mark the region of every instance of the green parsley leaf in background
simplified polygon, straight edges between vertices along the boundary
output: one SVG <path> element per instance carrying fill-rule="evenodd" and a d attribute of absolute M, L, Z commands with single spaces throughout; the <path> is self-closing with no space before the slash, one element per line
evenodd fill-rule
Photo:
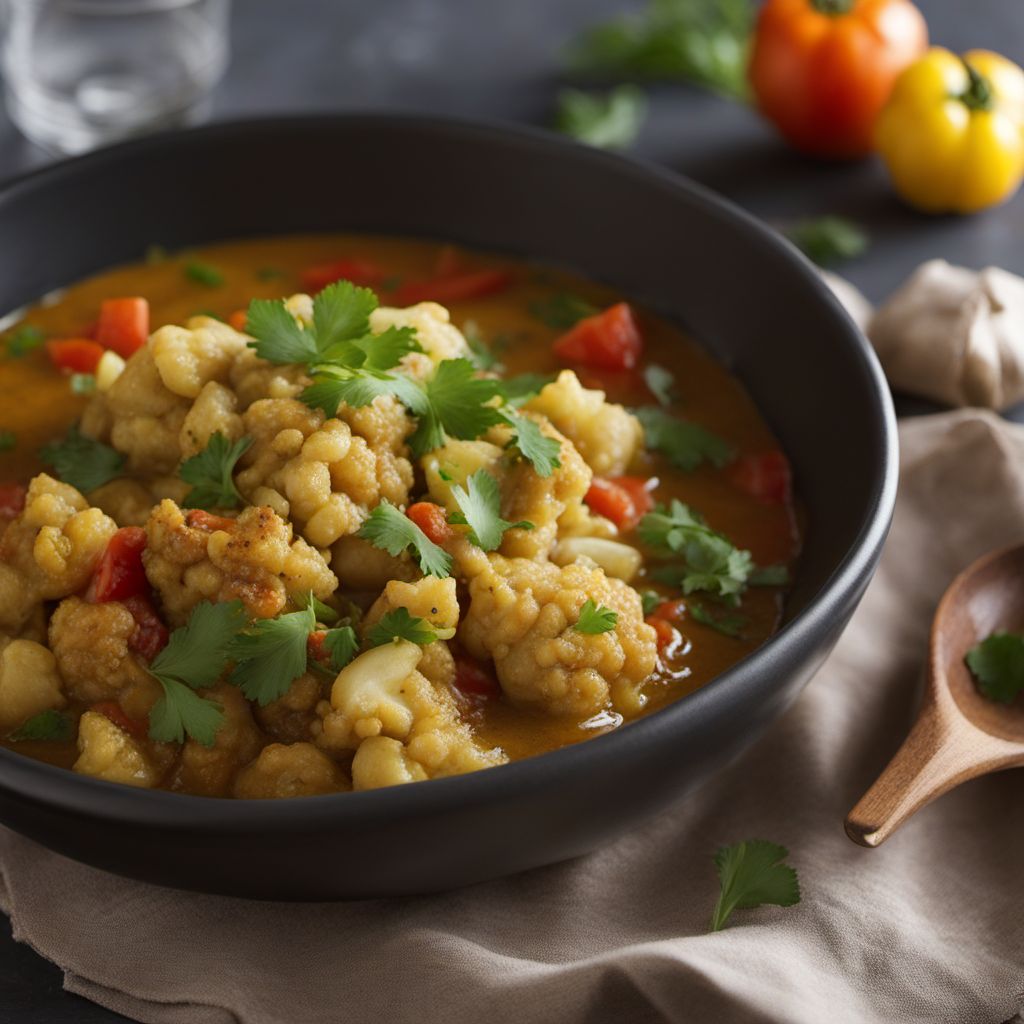
<path fill-rule="evenodd" d="M 567 292 L 559 292 L 547 298 L 532 301 L 529 306 L 529 311 L 533 317 L 552 328 L 562 330 L 570 328 L 580 321 L 599 312 L 598 308 L 583 298 Z"/>
<path fill-rule="evenodd" d="M 755 908 L 766 904 L 787 907 L 800 902 L 800 890 L 796 870 L 782 862 L 789 854 L 785 847 L 762 840 L 748 840 L 718 849 L 714 859 L 720 881 L 721 891 L 713 913 L 710 930 L 714 932 L 722 929 L 734 910 Z"/>
<path fill-rule="evenodd" d="M 417 525 L 396 507 L 384 499 L 371 512 L 356 535 L 394 556 L 398 556 L 410 547 L 424 574 L 444 578 L 450 575 L 452 563 L 451 556 L 442 548 L 429 539 Z"/>
<path fill-rule="evenodd" d="M 534 524 L 524 521 L 512 523 L 500 517 L 500 489 L 497 479 L 485 470 L 480 469 L 467 479 L 467 490 L 454 483 L 451 488 L 452 496 L 459 508 L 459 512 L 450 514 L 449 521 L 454 524 L 470 526 L 470 541 L 485 551 L 494 551 L 500 546 L 505 531 L 512 528 L 532 529 Z"/>
<path fill-rule="evenodd" d="M 303 609 L 311 610 L 314 616 L 316 622 L 326 625 L 332 625 L 338 621 L 340 617 L 339 613 L 332 608 L 321 601 L 310 591 L 304 600 L 298 602 Z"/>
<path fill-rule="evenodd" d="M 238 508 L 244 501 L 234 482 L 233 474 L 236 463 L 252 444 L 253 438 L 246 436 L 233 443 L 220 431 L 211 435 L 204 450 L 184 461 L 179 468 L 179 477 L 192 486 L 182 503 L 182 507 L 209 510 Z"/>
<path fill-rule="evenodd" d="M 28 719 L 16 730 L 9 735 L 9 739 L 16 742 L 25 741 L 53 741 L 62 742 L 71 739 L 74 733 L 74 725 L 69 717 L 56 710 L 49 709 L 32 716 Z"/>
<path fill-rule="evenodd" d="M 225 279 L 223 273 L 212 265 L 196 260 L 189 260 L 184 267 L 184 274 L 191 281 L 212 288 L 218 287 L 224 284 Z"/>
<path fill-rule="evenodd" d="M 510 446 L 516 448 L 524 458 L 530 462 L 538 475 L 545 478 L 551 475 L 557 467 L 561 466 L 560 456 L 561 446 L 557 440 L 543 435 L 538 424 L 524 415 L 507 408 L 502 410 L 502 418 L 512 426 L 513 432 Z"/>
<path fill-rule="evenodd" d="M 828 215 L 817 218 L 804 220 L 792 226 L 786 233 L 787 237 L 810 259 L 819 266 L 826 267 L 833 266 L 861 255 L 866 251 L 869 245 L 869 238 L 865 231 L 850 220 L 838 216 Z"/>
<path fill-rule="evenodd" d="M 988 699 L 1006 704 L 1011 703 L 1024 688 L 1024 635 L 997 631 L 967 652 L 964 660 L 974 677 L 979 691 Z"/>
<path fill-rule="evenodd" d="M 284 614 L 272 619 L 257 619 L 246 629 L 236 634 L 228 646 L 228 657 L 236 663 L 229 681 L 240 688 L 247 699 L 257 701 L 262 708 L 287 693 L 293 681 L 306 671 L 309 634 L 316 629 L 315 612 L 310 607 L 303 610 Z"/>
<path fill-rule="evenodd" d="M 649 406 L 632 410 L 643 426 L 645 434 L 645 447 L 665 455 L 672 464 L 685 471 L 692 471 L 705 461 L 720 469 L 735 458 L 735 449 L 730 443 L 698 424 L 682 420 L 659 408 Z"/>
<path fill-rule="evenodd" d="M 578 619 L 573 628 L 580 633 L 590 635 L 597 635 L 614 629 L 618 617 L 616 612 L 601 605 L 596 605 L 593 599 L 587 598 L 579 613 Z"/>
<path fill-rule="evenodd" d="M 381 618 L 369 631 L 367 638 L 372 647 L 384 645 L 396 639 L 403 639 L 421 645 L 432 643 L 438 639 L 438 633 L 424 619 L 412 616 L 406 608 L 401 606 L 385 614 Z"/>
<path fill-rule="evenodd" d="M 46 464 L 52 466 L 59 479 L 85 494 L 120 476 L 125 460 L 124 456 L 105 444 L 83 436 L 74 424 L 62 441 L 52 442 L 40 450 L 40 459 Z"/>
<path fill-rule="evenodd" d="M 341 626 L 327 631 L 324 638 L 323 645 L 331 657 L 331 667 L 335 672 L 339 671 L 352 660 L 359 648 L 359 642 L 354 628 L 350 626 Z"/>
<path fill-rule="evenodd" d="M 559 93 L 555 125 L 557 130 L 582 142 L 598 148 L 626 149 L 636 140 L 647 114 L 647 101 L 644 92 L 635 85 L 623 84 L 603 94 L 590 93 L 575 89 L 564 89 Z"/>

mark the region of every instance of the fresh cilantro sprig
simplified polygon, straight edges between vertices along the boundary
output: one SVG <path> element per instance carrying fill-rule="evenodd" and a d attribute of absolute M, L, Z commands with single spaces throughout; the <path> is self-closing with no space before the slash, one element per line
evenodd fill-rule
<path fill-rule="evenodd" d="M 1006 704 L 1011 703 L 1024 688 L 1024 635 L 1004 632 L 996 632 L 966 652 L 965 661 L 974 677 L 979 690 L 988 699 Z"/>
<path fill-rule="evenodd" d="M 533 529 L 534 524 L 528 521 L 510 522 L 500 517 L 500 487 L 494 476 L 481 469 L 467 479 L 465 489 L 455 483 L 451 487 L 451 493 L 460 511 L 449 514 L 449 522 L 470 527 L 469 538 L 473 544 L 485 551 L 495 551 L 501 544 L 504 533 L 512 528 Z"/>
<path fill-rule="evenodd" d="M 705 461 L 718 468 L 728 465 L 735 457 L 735 449 L 730 443 L 698 424 L 682 420 L 657 407 L 648 406 L 635 409 L 634 413 L 644 427 L 646 448 L 664 454 L 672 464 L 686 471 L 692 471 Z"/>
<path fill-rule="evenodd" d="M 439 639 L 439 633 L 432 625 L 422 618 L 412 616 L 405 607 L 399 607 L 384 614 L 378 622 L 369 630 L 367 638 L 371 647 L 381 646 L 397 639 L 403 639 L 421 645 L 427 645 Z"/>
<path fill-rule="evenodd" d="M 588 635 L 595 635 L 607 632 L 615 628 L 619 616 L 616 612 L 602 605 L 597 605 L 592 599 L 588 598 L 580 610 L 578 619 L 573 628 L 580 633 Z"/>
<path fill-rule="evenodd" d="M 337 673 L 348 664 L 354 657 L 359 647 L 358 637 L 353 627 L 347 625 L 327 630 L 323 642 L 323 646 L 330 656 L 330 668 Z"/>
<path fill-rule="evenodd" d="M 306 597 L 298 602 L 302 608 L 312 611 L 316 622 L 326 625 L 332 625 L 338 622 L 340 618 L 339 613 L 321 601 L 310 591 Z"/>
<path fill-rule="evenodd" d="M 542 477 L 549 477 L 561 464 L 560 457 L 561 447 L 558 441 L 543 434 L 539 426 L 535 421 L 512 409 L 506 407 L 502 412 L 502 417 L 513 429 L 510 446 L 518 450 L 521 455 L 531 463 L 536 473 Z"/>
<path fill-rule="evenodd" d="M 721 890 L 712 916 L 710 932 L 722 930 L 734 910 L 755 908 L 766 904 L 786 907 L 800 903 L 800 889 L 796 870 L 782 862 L 788 855 L 788 850 L 783 846 L 762 840 L 748 840 L 718 849 L 714 859 L 720 882 Z"/>
<path fill-rule="evenodd" d="M 647 114 L 647 101 L 645 93 L 635 85 L 623 84 L 603 94 L 590 93 L 575 89 L 565 89 L 559 92 L 555 126 L 559 131 L 596 148 L 625 149 L 636 140 Z"/>
<path fill-rule="evenodd" d="M 228 663 L 231 641 L 247 621 L 241 601 L 214 603 L 202 602 L 195 607 L 187 624 L 173 631 L 165 648 L 157 654 L 149 666 L 149 671 L 160 683 L 164 692 L 150 712 L 150 737 L 156 740 L 181 743 L 188 736 L 205 746 L 212 746 L 223 718 L 223 709 L 216 701 L 200 697 L 195 691 L 211 686 L 223 673 Z"/>
<path fill-rule="evenodd" d="M 373 509 L 357 534 L 393 556 L 398 556 L 410 548 L 424 574 L 445 578 L 451 574 L 452 557 L 442 548 L 429 539 L 420 527 L 385 499 Z"/>
<path fill-rule="evenodd" d="M 543 388 L 555 379 L 551 374 L 525 373 L 505 378 L 500 381 L 502 395 L 509 407 L 518 408 L 541 392 Z"/>
<path fill-rule="evenodd" d="M 316 628 L 315 612 L 311 606 L 299 611 L 284 614 L 272 619 L 259 619 L 233 637 L 228 647 L 228 655 L 235 663 L 229 682 L 239 687 L 247 699 L 255 701 L 262 707 L 283 696 L 296 678 L 306 672 L 309 636 Z"/>
<path fill-rule="evenodd" d="M 233 474 L 236 463 L 252 444 L 253 438 L 246 436 L 233 443 L 219 430 L 210 437 L 204 450 L 184 461 L 179 469 L 179 476 L 184 482 L 193 485 L 181 504 L 187 508 L 198 508 L 208 510 L 238 508 L 244 501 L 234 482 Z"/>
<path fill-rule="evenodd" d="M 126 457 L 107 445 L 82 435 L 77 426 L 73 425 L 63 440 L 49 443 L 40 450 L 40 457 L 43 462 L 52 466 L 59 479 L 83 493 L 89 492 L 120 476 Z"/>
<path fill-rule="evenodd" d="M 7 737 L 12 741 L 18 742 L 27 741 L 49 741 L 60 742 L 69 740 L 74 732 L 74 724 L 68 716 L 54 709 L 48 709 L 31 716 L 17 729 Z"/>
<path fill-rule="evenodd" d="M 748 622 L 746 617 L 728 612 L 717 614 L 697 601 L 688 601 L 686 606 L 690 616 L 693 620 L 731 638 L 740 638 Z"/>

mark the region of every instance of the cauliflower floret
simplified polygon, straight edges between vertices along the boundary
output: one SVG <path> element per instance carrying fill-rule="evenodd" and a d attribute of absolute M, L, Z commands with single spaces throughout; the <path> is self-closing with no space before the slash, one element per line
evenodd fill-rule
<path fill-rule="evenodd" d="M 554 382 L 548 384 L 524 407 L 544 416 L 573 443 L 594 473 L 600 476 L 612 476 L 624 474 L 643 444 L 643 429 L 638 419 L 620 405 L 607 402 L 603 391 L 584 388 L 572 370 L 563 370 Z"/>
<path fill-rule="evenodd" d="M 229 374 L 229 383 L 238 398 L 240 408 L 244 410 L 259 399 L 284 399 L 296 397 L 309 382 L 303 366 L 294 364 L 283 366 L 273 364 L 259 357 L 254 349 L 246 348 L 236 358 Z"/>
<path fill-rule="evenodd" d="M 430 778 L 459 774 L 507 761 L 501 749 L 486 750 L 478 746 L 468 725 L 460 720 L 455 699 L 449 690 L 434 685 L 416 669 L 421 657 L 420 647 L 407 641 L 396 641 L 361 654 L 340 672 L 332 688 L 330 703 L 322 702 L 317 711 L 323 717 L 319 728 L 313 724 L 317 745 L 326 750 L 342 751 L 356 749 L 370 737 L 387 737 L 402 741 L 406 755 Z M 354 768 L 353 783 L 356 790 L 377 785 Z"/>
<path fill-rule="evenodd" d="M 120 526 L 143 526 L 148 518 L 154 502 L 154 495 L 150 488 L 138 481 L 122 478 L 118 478 L 88 493 L 88 498 L 91 505 L 100 509 L 114 520 Z"/>
<path fill-rule="evenodd" d="M 186 741 L 181 750 L 180 758 L 171 776 L 170 785 L 172 789 L 209 796 L 224 796 L 230 793 L 232 782 L 239 768 L 253 760 L 262 746 L 263 740 L 253 719 L 249 703 L 238 688 L 230 684 L 222 683 L 208 690 L 199 691 L 201 696 L 214 700 L 223 708 L 224 716 L 212 746 L 207 747 L 191 738 Z"/>
<path fill-rule="evenodd" d="M 281 612 L 289 598 L 299 602 L 311 591 L 321 600 L 330 596 L 338 585 L 322 554 L 300 538 L 293 540 L 291 524 L 282 520 L 271 508 L 261 506 L 245 508 L 234 521 L 198 512 L 184 513 L 172 500 L 165 500 L 155 508 L 146 525 L 147 545 L 143 557 L 148 580 L 159 591 L 168 620 L 175 625 L 184 624 L 195 605 L 205 599 L 213 602 L 240 599 L 252 617 L 269 618 Z"/>
<path fill-rule="evenodd" d="M 61 681 L 53 654 L 43 645 L 27 639 L 8 640 L 4 638 L 0 640 L 0 733 L 6 734 L 20 727 L 27 719 L 46 710 L 63 708 L 66 702 L 61 689 Z"/>
<path fill-rule="evenodd" d="M 642 684 L 656 667 L 656 633 L 644 620 L 639 594 L 622 581 L 608 578 L 600 569 L 574 564 L 563 567 L 494 555 L 489 557 L 485 568 L 474 555 L 474 573 L 469 581 L 470 605 L 459 631 L 459 638 L 469 653 L 480 661 L 492 657 L 503 692 L 518 706 L 538 708 L 552 715 L 589 716 L 611 705 L 620 712 L 632 714 L 643 708 Z M 587 598 L 617 613 L 616 626 L 601 634 L 582 634 L 573 628 Z"/>
<path fill-rule="evenodd" d="M 369 318 L 372 332 L 379 334 L 391 327 L 413 327 L 416 332 L 416 339 L 425 352 L 408 354 L 402 361 L 403 369 L 418 380 L 431 376 L 437 365 L 445 359 L 465 358 L 471 356 L 471 351 L 461 331 L 451 323 L 449 311 L 444 307 L 434 302 L 423 302 L 407 308 L 382 307 L 375 310 Z"/>
<path fill-rule="evenodd" d="M 331 568 L 346 587 L 355 590 L 379 591 L 391 580 L 411 581 L 421 575 L 408 554 L 393 556 L 364 539 L 354 535 L 340 537 L 331 548 Z"/>
<path fill-rule="evenodd" d="M 340 768 L 312 744 L 307 742 L 298 742 L 288 745 L 274 743 L 263 748 L 256 760 L 242 769 L 236 777 L 233 789 L 235 797 L 244 799 L 279 798 L 316 795 L 351 790 L 347 779 Z"/>
<path fill-rule="evenodd" d="M 149 673 L 129 645 L 137 627 L 134 617 L 123 603 L 115 601 L 91 604 L 73 596 L 62 601 L 51 618 L 49 629 L 49 644 L 70 696 L 86 704 L 116 699 L 131 718 L 144 719 L 161 695 L 160 685 Z"/>
<path fill-rule="evenodd" d="M 247 338 L 228 325 L 211 317 L 198 316 L 190 319 L 185 327 L 170 325 L 159 328 L 151 337 L 148 344 L 157 370 L 164 385 L 173 393 L 189 399 L 196 399 L 209 381 L 227 381 L 236 356 L 246 347 Z"/>
<path fill-rule="evenodd" d="M 406 439 L 413 430 L 413 422 L 400 402 L 391 396 L 379 396 L 371 404 L 357 408 L 343 405 L 338 410 L 338 418 L 348 424 L 353 434 L 353 446 L 349 457 L 336 468 L 336 486 L 362 505 L 372 508 L 384 498 L 396 505 L 406 504 L 413 481 L 413 469 L 408 457 Z M 360 467 L 359 462 L 366 462 L 370 467 L 368 472 Z M 355 457 L 362 446 L 367 452 Z"/>
<path fill-rule="evenodd" d="M 400 741 L 384 736 L 376 736 L 365 739 L 357 751 L 352 764 L 353 787 L 357 790 L 366 790 L 425 780 L 428 776 L 422 765 L 415 761 Z"/>
<path fill-rule="evenodd" d="M 87 711 L 82 715 L 79 723 L 78 742 L 79 756 L 73 766 L 74 771 L 108 781 L 145 788 L 152 788 L 159 783 L 160 772 L 141 745 L 104 715 L 93 711 Z"/>
<path fill-rule="evenodd" d="M 264 706 L 254 705 L 255 718 L 263 730 L 275 739 L 285 743 L 293 743 L 307 739 L 312 735 L 311 726 L 316 719 L 315 708 L 322 698 L 321 679 L 312 673 L 304 673 L 293 681 L 282 696 Z"/>
<path fill-rule="evenodd" d="M 29 484 L 24 510 L 10 523 L 0 539 L 0 563 L 6 563 L 0 576 L 0 628 L 16 632 L 31 615 L 39 600 L 62 598 L 85 587 L 109 540 L 117 530 L 116 523 L 99 509 L 89 507 L 85 499 L 75 488 L 57 481 L 45 474 L 39 474 Z"/>
<path fill-rule="evenodd" d="M 232 441 L 238 440 L 244 431 L 242 418 L 235 412 L 237 401 L 233 392 L 228 387 L 211 380 L 202 389 L 186 415 L 179 436 L 179 446 L 183 460 L 187 459 L 205 449 L 212 435 L 219 432 Z"/>

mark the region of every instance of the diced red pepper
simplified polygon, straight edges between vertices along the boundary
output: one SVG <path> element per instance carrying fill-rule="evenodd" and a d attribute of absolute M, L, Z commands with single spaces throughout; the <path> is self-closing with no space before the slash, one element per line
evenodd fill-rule
<path fill-rule="evenodd" d="M 311 632 L 307 639 L 307 653 L 308 657 L 322 664 L 327 665 L 330 660 L 330 652 L 325 648 L 324 643 L 326 636 L 326 631 L 322 630 Z"/>
<path fill-rule="evenodd" d="M 501 688 L 495 676 L 477 661 L 461 653 L 457 653 L 454 657 L 455 663 L 455 686 L 460 692 L 469 696 L 491 699 L 499 697 L 501 693 Z"/>
<path fill-rule="evenodd" d="M 553 351 L 563 360 L 588 366 L 612 370 L 629 370 L 638 363 L 643 347 L 642 338 L 629 303 L 619 303 L 595 315 L 583 319 L 554 342 Z"/>
<path fill-rule="evenodd" d="M 27 486 L 17 483 L 0 484 L 0 520 L 13 519 L 23 511 L 27 493 Z"/>
<path fill-rule="evenodd" d="M 133 597 L 138 594 L 149 594 L 149 582 L 142 564 L 142 553 L 146 548 L 146 531 L 140 526 L 123 526 L 107 543 L 93 576 L 92 583 L 89 588 L 89 599 L 101 604 L 105 601 L 122 601 L 127 597 Z"/>
<path fill-rule="evenodd" d="M 653 609 L 648 618 L 656 618 L 668 621 L 678 621 L 682 620 L 686 613 L 687 606 L 685 600 L 679 599 L 663 601 Z"/>
<path fill-rule="evenodd" d="M 110 298 L 101 303 L 95 337 L 98 343 L 126 359 L 143 347 L 149 335 L 150 315 L 149 302 L 144 298 L 140 297 Z"/>
<path fill-rule="evenodd" d="M 98 342 L 85 338 L 70 338 L 68 339 L 53 339 L 45 342 L 48 354 L 55 367 L 65 373 L 94 373 L 104 352 L 104 347 Z"/>
<path fill-rule="evenodd" d="M 593 511 L 610 520 L 623 532 L 627 532 L 635 527 L 643 516 L 655 506 L 650 487 L 657 481 L 634 477 L 624 476 L 610 479 L 598 477 L 594 478 L 584 500 Z"/>
<path fill-rule="evenodd" d="M 148 731 L 147 724 L 143 721 L 131 718 L 127 714 L 116 701 L 111 700 L 97 703 L 91 706 L 90 710 L 103 715 L 119 728 L 138 739 L 144 739 Z"/>
<path fill-rule="evenodd" d="M 729 474 L 733 482 L 743 491 L 764 503 L 777 504 L 786 503 L 792 496 L 792 477 L 790 465 L 785 455 L 779 449 L 759 454 L 750 454 L 742 456 L 730 467 Z"/>
<path fill-rule="evenodd" d="M 452 534 L 445 511 L 441 506 L 431 502 L 416 502 L 408 508 L 406 514 L 434 544 L 443 544 Z"/>
<path fill-rule="evenodd" d="M 376 264 L 365 260 L 347 258 L 306 268 L 299 276 L 303 289 L 313 295 L 328 285 L 340 280 L 347 280 L 357 285 L 366 286 L 375 286 L 385 279 L 386 272 Z"/>
<path fill-rule="evenodd" d="M 136 627 L 129 641 L 129 648 L 150 662 L 167 643 L 170 635 L 148 596 L 136 595 L 125 598 L 123 602 L 135 619 Z"/>
<path fill-rule="evenodd" d="M 205 530 L 209 532 L 224 531 L 229 531 L 234 528 L 236 522 L 233 518 L 219 516 L 200 509 L 189 510 L 186 516 L 186 524 L 190 527 Z"/>
<path fill-rule="evenodd" d="M 248 309 L 239 309 L 234 311 L 229 315 L 228 320 L 229 325 L 237 331 L 244 333 L 248 318 Z"/>
<path fill-rule="evenodd" d="M 425 301 L 448 303 L 483 297 L 499 292 L 508 287 L 512 279 L 511 272 L 499 269 L 487 269 L 454 275 L 440 276 L 428 280 L 412 281 L 402 285 L 394 292 L 393 299 L 396 305 L 411 305 Z"/>
<path fill-rule="evenodd" d="M 680 633 L 670 622 L 665 619 L 652 614 L 644 620 L 655 630 L 657 647 L 660 652 L 676 645 L 680 639 Z"/>

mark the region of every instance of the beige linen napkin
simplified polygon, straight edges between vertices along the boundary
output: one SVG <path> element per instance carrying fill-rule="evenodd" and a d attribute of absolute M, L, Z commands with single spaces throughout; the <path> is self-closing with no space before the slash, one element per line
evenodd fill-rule
<path fill-rule="evenodd" d="M 895 522 L 878 575 L 835 653 L 789 713 L 748 753 L 687 801 L 603 851 L 574 862 L 440 896 L 352 904 L 276 905 L 178 893 L 127 881 L 68 861 L 8 832 L 0 831 L 3 901 L 18 937 L 64 968 L 67 988 L 141 1021 L 163 1024 L 359 1024 L 363 1022 L 473 1024 L 706 1022 L 998 1024 L 1020 1009 L 1024 979 L 1024 773 L 1010 772 L 969 783 L 925 810 L 877 852 L 858 849 L 842 834 L 842 816 L 892 754 L 910 722 L 929 620 L 939 594 L 956 571 L 986 549 L 1020 540 L 1024 532 L 1024 430 L 982 413 L 957 412 L 903 424 L 903 475 Z M 711 856 L 718 845 L 757 836 L 786 844 L 800 875 L 804 898 L 799 906 L 738 912 L 723 933 L 705 934 L 717 887 Z"/>

